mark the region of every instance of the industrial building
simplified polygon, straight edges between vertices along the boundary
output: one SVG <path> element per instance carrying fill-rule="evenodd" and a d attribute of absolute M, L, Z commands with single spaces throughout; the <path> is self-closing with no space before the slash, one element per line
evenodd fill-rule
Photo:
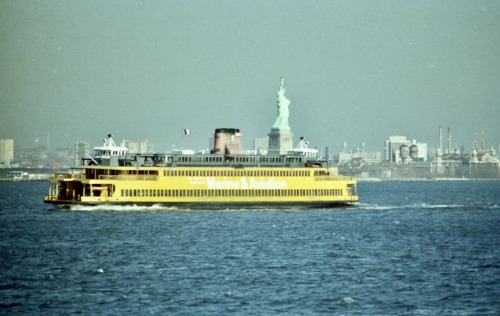
<path fill-rule="evenodd" d="M 10 167 L 11 162 L 14 160 L 14 140 L 12 139 L 0 139 L 0 168 L 6 168 Z"/>
<path fill-rule="evenodd" d="M 410 141 L 406 136 L 391 136 L 384 142 L 384 160 L 388 162 L 392 162 L 398 164 L 408 164 L 411 162 L 423 162 L 427 161 L 427 143 L 417 143 L 415 139 Z"/>

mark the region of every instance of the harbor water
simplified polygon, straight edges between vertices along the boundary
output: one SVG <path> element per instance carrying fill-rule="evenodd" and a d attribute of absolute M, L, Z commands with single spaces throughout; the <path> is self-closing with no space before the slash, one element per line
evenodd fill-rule
<path fill-rule="evenodd" d="M 356 207 L 333 209 L 266 209 L 180 210 L 158 206 L 148 207 L 76 207 L 70 210 L 61 211 L 43 203 L 43 196 L 47 191 L 47 183 L 0 182 L 0 315 L 42 315 L 216 315 L 223 314 L 258 315 L 307 315 L 324 314 L 347 315 L 500 315 L 500 181 L 430 181 L 425 182 L 367 182 L 358 184 L 360 203 Z"/>

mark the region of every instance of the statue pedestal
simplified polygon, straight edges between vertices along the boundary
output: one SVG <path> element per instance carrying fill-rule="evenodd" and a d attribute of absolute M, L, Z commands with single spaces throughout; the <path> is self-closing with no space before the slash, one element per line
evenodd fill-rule
<path fill-rule="evenodd" d="M 273 128 L 269 134 L 268 133 L 269 138 L 269 142 L 268 151 L 269 154 L 286 154 L 289 150 L 293 148 L 292 139 L 293 135 L 290 129 L 281 129 Z"/>

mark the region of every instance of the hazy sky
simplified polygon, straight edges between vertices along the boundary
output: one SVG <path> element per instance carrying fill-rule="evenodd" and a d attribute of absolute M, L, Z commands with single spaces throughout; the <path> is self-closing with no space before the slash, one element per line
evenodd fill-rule
<path fill-rule="evenodd" d="M 219 126 L 241 128 L 245 148 L 251 148 L 253 138 L 266 136 L 276 117 L 276 97 L 282 75 L 285 79 L 286 96 L 291 100 L 289 121 L 297 143 L 300 136 L 306 137 L 312 146 L 328 146 L 336 151 L 345 140 L 350 148 L 364 141 L 370 150 L 381 151 L 388 135 L 402 135 L 436 147 L 439 125 L 452 128 L 454 146 L 464 146 L 468 152 L 474 139 L 483 139 L 490 145 L 500 143 L 500 1 L 471 0 L 407 1 L 393 0 L 373 1 L 258 0 L 244 1 L 223 0 L 215 1 L 66 1 L 2 1 L 0 5 L 0 138 L 14 138 L 16 145 L 29 146 L 46 143 L 49 135 L 51 147 L 62 146 L 71 147 L 76 140 L 85 139 L 95 146 L 110 132 L 118 139 L 153 140 L 158 151 L 170 149 L 172 144 L 180 146 L 183 128 L 190 128 L 194 133 L 184 139 L 184 145 L 193 149 L 207 148 L 208 139 Z"/>

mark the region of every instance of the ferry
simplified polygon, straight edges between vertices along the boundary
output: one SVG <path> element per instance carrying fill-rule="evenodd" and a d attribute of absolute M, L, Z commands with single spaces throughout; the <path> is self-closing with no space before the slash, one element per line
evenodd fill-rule
<path fill-rule="evenodd" d="M 355 178 L 339 175 L 337 169 L 329 166 L 328 162 L 319 158 L 317 150 L 308 148 L 303 139 L 297 148 L 293 148 L 285 154 L 266 155 L 262 154 L 247 154 L 242 150 L 240 130 L 235 128 L 220 128 L 215 130 L 213 147 L 209 153 L 197 153 L 182 150 L 169 153 L 141 154 L 128 152 L 126 147 L 115 145 L 111 133 L 101 146 L 94 148 L 94 155 L 82 158 L 80 165 L 72 167 L 68 173 L 54 175 L 49 181 L 49 190 L 43 201 L 63 208 L 73 205 L 99 205 L 108 204 L 177 206 L 183 208 L 252 208 L 275 207 L 281 208 L 304 207 L 313 207 L 326 208 L 356 204 L 358 197 Z"/>

